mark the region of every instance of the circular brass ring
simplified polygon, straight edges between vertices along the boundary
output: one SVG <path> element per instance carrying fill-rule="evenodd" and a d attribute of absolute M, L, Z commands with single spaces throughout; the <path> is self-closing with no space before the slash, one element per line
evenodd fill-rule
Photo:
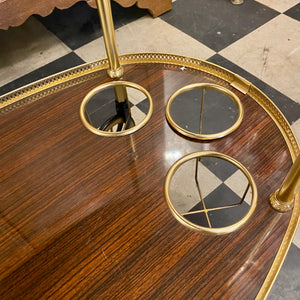
<path fill-rule="evenodd" d="M 110 137 L 114 137 L 123 136 L 131 134 L 135 132 L 144 126 L 149 120 L 152 114 L 153 110 L 153 104 L 152 99 L 148 91 L 144 88 L 136 83 L 124 81 L 112 81 L 107 83 L 102 84 L 91 90 L 84 98 L 80 106 L 80 118 L 83 124 L 87 129 L 93 133 L 101 136 Z M 85 115 L 85 109 L 88 102 L 94 95 L 108 88 L 119 86 L 130 87 L 139 90 L 144 93 L 147 98 L 149 102 L 149 109 L 144 119 L 138 124 L 131 128 L 124 130 L 116 132 L 108 132 L 98 129 L 94 127 L 86 120 Z"/>
<path fill-rule="evenodd" d="M 229 134 L 235 130 L 239 127 L 242 121 L 244 113 L 243 107 L 239 97 L 229 90 L 219 85 L 208 83 L 196 83 L 194 84 L 187 85 L 181 88 L 171 95 L 167 103 L 165 112 L 167 120 L 171 127 L 176 131 L 187 137 L 200 140 L 211 140 L 221 138 Z M 238 117 L 235 123 L 229 128 L 221 132 L 211 134 L 207 134 L 195 133 L 187 130 L 181 127 L 175 122 L 171 116 L 170 109 L 172 103 L 177 96 L 185 92 L 199 88 L 202 89 L 209 89 L 218 91 L 226 95 L 233 100 L 236 104 L 238 108 L 239 114 L 238 112 Z"/>
<path fill-rule="evenodd" d="M 167 204 L 173 215 L 179 222 L 188 228 L 197 231 L 208 234 L 215 235 L 227 234 L 237 230 L 240 228 L 250 219 L 254 212 L 257 204 L 257 188 L 254 180 L 252 176 L 248 170 L 239 162 L 233 158 L 224 154 L 218 152 L 210 151 L 203 151 L 189 154 L 176 161 L 169 170 L 166 177 L 164 187 L 164 193 Z M 223 227 L 211 228 L 195 224 L 186 219 L 183 215 L 178 212 L 174 206 L 171 200 L 169 192 L 170 183 L 173 176 L 177 169 L 184 163 L 190 160 L 201 157 L 213 157 L 223 159 L 231 163 L 241 170 L 248 180 L 249 183 L 252 190 L 252 195 L 251 204 L 249 209 L 245 215 L 237 222 L 229 226 Z"/>

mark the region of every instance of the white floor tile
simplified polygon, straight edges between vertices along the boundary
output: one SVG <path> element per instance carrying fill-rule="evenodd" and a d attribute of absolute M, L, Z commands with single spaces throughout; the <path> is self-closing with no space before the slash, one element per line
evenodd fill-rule
<path fill-rule="evenodd" d="M 292 127 L 293 132 L 295 135 L 297 139 L 299 144 L 300 144 L 300 119 L 297 120 L 297 121 L 293 123 L 291 127 Z M 299 248 L 300 248 L 300 226 L 298 226 L 298 228 L 294 237 L 294 239 L 293 241 L 295 245 Z"/>
<path fill-rule="evenodd" d="M 2 76 L 0 76 L 0 86 L 16 79 L 64 55 L 65 55 L 72 51 L 53 34 L 48 31 L 40 22 L 33 18 L 29 18 L 23 25 L 15 28 L 11 28 L 6 31 L 0 31 L 0 39 L 1 43 L 0 52 L 0 69 Z"/>
<path fill-rule="evenodd" d="M 290 8 L 296 5 L 299 1 L 300 0 L 256 0 L 256 1 L 265 5 L 280 12 L 284 12 Z"/>
<path fill-rule="evenodd" d="M 285 15 L 280 15 L 273 19 L 253 32 L 244 37 L 220 52 L 220 54 L 256 76 L 300 104 L 300 88 L 299 84 L 300 72 L 300 29 L 299 22 Z"/>
<path fill-rule="evenodd" d="M 300 247 L 300 227 L 298 224 L 298 227 L 294 237 L 293 242 L 299 249 Z"/>
<path fill-rule="evenodd" d="M 300 144 L 300 115 L 299 118 L 296 122 L 293 123 L 291 127 L 292 127 L 293 132 L 295 135 L 297 139 L 299 144 Z"/>
<path fill-rule="evenodd" d="M 215 52 L 201 43 L 160 19 L 158 18 L 154 19 L 148 15 L 141 18 L 136 21 L 116 30 L 116 40 L 119 54 L 149 52 L 159 52 L 183 55 L 202 59 L 204 60 L 215 54 Z M 102 37 L 74 51 L 83 59 L 88 62 L 103 58 L 107 56 L 105 50 L 103 39 Z"/>

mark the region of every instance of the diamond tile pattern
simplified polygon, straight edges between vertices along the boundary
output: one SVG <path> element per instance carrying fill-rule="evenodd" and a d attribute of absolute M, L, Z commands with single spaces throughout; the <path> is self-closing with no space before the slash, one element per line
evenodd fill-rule
<path fill-rule="evenodd" d="M 0 86 L 0 93 L 1 95 L 30 83 L 51 75 L 62 71 L 76 66 L 84 63 L 84 61 L 78 56 L 74 52 L 70 52 L 70 53 L 55 60 L 38 68 L 31 72 L 24 75 L 24 76 L 20 77 L 15 80 L 8 83 L 6 85 Z"/>
<path fill-rule="evenodd" d="M 276 16 L 277 12 L 255 1 L 251 0 L 244 1 L 244 5 L 236 6 L 231 5 L 230 1 L 210 0 L 179 0 L 174 3 L 174 9 L 162 16 L 164 20 L 193 37 L 215 51 L 219 51 L 241 38 Z"/>
<path fill-rule="evenodd" d="M 149 16 L 147 12 L 136 7 L 124 8 L 112 1 L 112 7 L 119 53 L 138 52 L 165 52 L 205 59 L 218 64 L 246 78 L 268 95 L 282 111 L 291 125 L 296 135 L 300 141 L 300 91 L 299 87 L 300 69 L 300 25 L 299 0 L 245 0 L 243 5 L 232 5 L 229 0 L 175 0 L 171 11 L 155 19 Z M 30 82 L 82 63 L 102 58 L 106 56 L 98 13 L 84 2 L 79 2 L 69 9 L 63 10 L 55 9 L 53 13 L 47 17 L 31 17 L 21 26 L 0 32 L 0 94 L 6 93 Z M 209 175 L 200 182 L 203 192 L 204 201 L 211 205 L 217 200 L 221 204 L 234 203 L 241 198 L 246 184 L 236 169 L 229 165 L 218 163 L 219 169 L 214 163 L 203 159 L 199 165 L 199 174 L 204 171 Z M 267 299 L 273 300 L 286 299 L 299 299 L 300 249 L 299 229 L 285 263 Z M 202 208 L 197 189 L 189 187 L 188 183 L 193 182 L 194 168 L 189 171 L 183 169 L 174 182 L 176 186 L 182 186 L 180 190 L 174 189 L 173 196 L 178 199 L 177 208 L 181 213 Z M 210 214 L 213 226 L 221 226 L 225 223 L 229 224 L 246 212 L 252 194 L 248 193 L 245 202 L 233 209 L 227 209 L 227 213 L 220 215 L 218 211 Z M 142 119 L 147 110 L 147 103 L 144 96 L 129 91 L 132 111 L 136 113 L 138 119 Z M 206 218 L 203 213 L 186 216 L 192 221 L 206 225 Z M 92 104 L 90 108 L 92 117 L 98 119 L 99 107 Z M 108 93 L 108 103 L 114 105 L 114 99 Z M 177 113 L 183 115 L 179 108 Z"/>
<path fill-rule="evenodd" d="M 277 11 L 282 13 L 289 9 L 295 5 L 300 1 L 296 0 L 279 0 L 281 1 L 275 0 L 256 0 L 256 1 L 265 5 Z"/>
<path fill-rule="evenodd" d="M 298 3 L 298 4 L 286 11 L 285 14 L 286 15 L 295 19 L 299 21 L 300 21 L 300 3 Z"/>
<path fill-rule="evenodd" d="M 50 31 L 57 35 L 61 40 L 61 41 L 67 45 L 73 50 L 78 48 L 97 38 L 102 35 L 102 31 L 97 10 L 93 9 L 83 2 L 79 2 L 66 11 L 55 9 L 53 13 L 45 18 L 37 17 L 42 24 Z M 118 28 L 144 15 L 146 12 L 134 6 L 129 8 L 124 8 L 112 1 L 112 9 L 115 28 Z"/>
<path fill-rule="evenodd" d="M 207 60 L 211 62 L 219 65 L 243 77 L 263 91 L 278 107 L 283 113 L 289 122 L 292 123 L 299 119 L 300 115 L 300 105 L 296 101 L 296 100 L 288 97 L 271 86 L 253 75 L 234 63 L 220 55 L 216 54 Z M 298 135 L 298 140 L 300 139 L 300 135 Z"/>
<path fill-rule="evenodd" d="M 300 65 L 300 52 L 299 48 L 300 32 L 299 21 L 282 14 L 263 25 L 251 34 L 244 37 L 239 40 L 220 52 L 220 54 L 246 70 L 286 95 L 300 103 L 300 93 L 297 74 L 299 75 Z"/>

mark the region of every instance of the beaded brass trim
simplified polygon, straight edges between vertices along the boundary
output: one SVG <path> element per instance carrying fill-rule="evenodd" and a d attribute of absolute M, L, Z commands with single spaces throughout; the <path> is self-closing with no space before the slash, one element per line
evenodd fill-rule
<path fill-rule="evenodd" d="M 266 299 L 268 294 L 270 291 L 283 264 L 285 258 L 287 254 L 299 222 L 300 210 L 300 196 L 299 194 L 295 196 L 294 207 L 292 211 L 292 215 L 287 229 L 279 249 L 274 260 L 269 272 L 259 292 L 256 297 L 256 300 Z"/>
<path fill-rule="evenodd" d="M 140 53 L 138 54 L 129 54 L 120 56 L 121 65 L 141 63 L 157 63 L 180 66 L 202 71 L 222 79 L 230 84 L 234 87 L 234 83 L 238 82 L 240 91 L 242 90 L 248 94 L 253 99 L 268 113 L 282 133 L 285 140 L 289 148 L 293 162 L 300 153 L 298 143 L 287 120 L 270 99 L 258 89 L 245 81 L 245 83 L 239 81 L 241 77 L 221 67 L 209 62 L 203 61 L 199 59 L 186 57 L 172 54 L 154 53 Z M 97 77 L 97 71 L 103 70 L 108 68 L 108 59 L 104 59 L 85 64 L 48 77 L 4 95 L 0 97 L 0 114 L 7 113 L 17 108 L 30 102 L 38 100 L 47 95 L 53 94 L 58 91 L 88 80 L 92 77 Z M 286 233 L 270 270 L 257 296 L 257 299 L 262 299 L 266 297 L 279 271 L 291 243 L 299 221 L 300 209 L 300 197 L 296 196 L 293 212 Z"/>
<path fill-rule="evenodd" d="M 277 190 L 271 194 L 270 197 L 269 201 L 272 207 L 276 210 L 280 212 L 287 212 L 293 209 L 294 203 L 294 201 L 285 203 L 279 201 L 277 197 L 278 191 L 280 190 Z"/>

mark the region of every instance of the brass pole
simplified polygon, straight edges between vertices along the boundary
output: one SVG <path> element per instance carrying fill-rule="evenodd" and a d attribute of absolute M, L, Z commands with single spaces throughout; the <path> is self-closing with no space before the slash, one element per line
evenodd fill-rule
<path fill-rule="evenodd" d="M 299 154 L 296 160 L 287 175 L 280 189 L 272 193 L 270 197 L 270 203 L 272 207 L 278 211 L 282 212 L 286 212 L 292 209 L 293 208 L 295 195 L 300 192 L 300 156 Z"/>
<path fill-rule="evenodd" d="M 104 41 L 109 62 L 110 68 L 107 72 L 108 72 L 109 77 L 114 78 L 120 78 L 123 74 L 123 69 L 119 61 L 116 44 L 114 28 L 112 16 L 111 5 L 110 0 L 96 0 L 98 11 L 103 32 Z"/>
<path fill-rule="evenodd" d="M 112 15 L 111 4 L 110 0 L 96 0 L 99 15 L 103 33 L 104 40 L 106 51 L 108 57 L 109 65 L 110 66 L 107 72 L 110 78 L 117 79 L 123 76 L 123 69 L 120 63 L 116 45 L 115 33 Z M 126 88 L 122 86 L 116 86 L 114 89 L 116 100 L 118 103 L 124 102 L 128 99 Z"/>

